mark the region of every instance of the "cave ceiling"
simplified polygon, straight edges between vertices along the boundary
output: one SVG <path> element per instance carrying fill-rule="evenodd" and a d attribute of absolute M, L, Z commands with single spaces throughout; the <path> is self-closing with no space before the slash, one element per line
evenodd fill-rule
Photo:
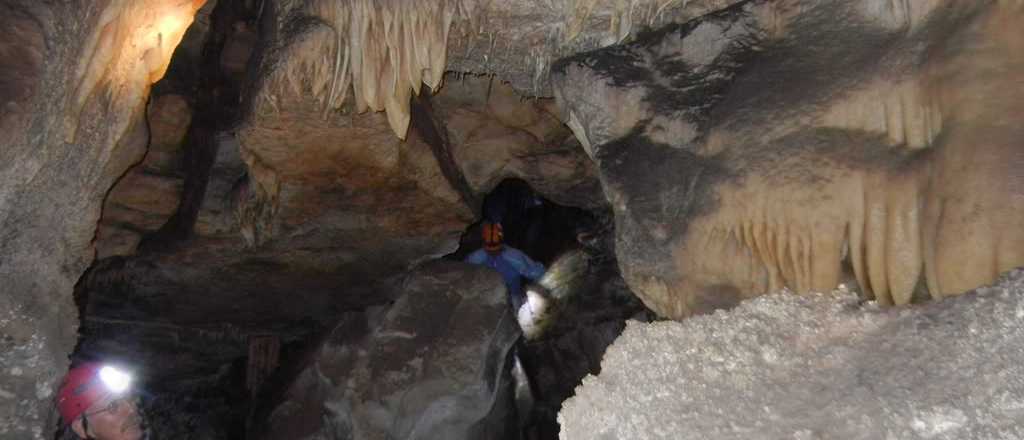
<path fill-rule="evenodd" d="M 302 319 L 303 309 L 287 304 L 315 304 L 324 320 L 335 310 L 359 308 L 388 299 L 373 293 L 372 284 L 423 260 L 454 251 L 460 234 L 476 215 L 482 195 L 505 177 L 523 178 L 544 195 L 560 203 L 589 208 L 604 207 L 595 169 L 559 117 L 547 77 L 551 59 L 620 41 L 641 30 L 727 6 L 729 2 L 607 2 L 525 3 L 423 2 L 282 2 L 268 3 L 224 33 L 219 71 L 240 83 L 238 116 L 203 134 L 211 137 L 204 194 L 199 202 L 189 200 L 187 184 L 197 153 L 189 153 L 189 124 L 206 119 L 187 92 L 189 79 L 195 82 L 214 3 L 207 3 L 179 51 L 180 64 L 170 67 L 174 82 L 158 83 L 149 106 L 150 150 L 143 162 L 130 170 L 108 196 L 96 243 L 99 258 L 136 255 L 117 264 L 98 265 L 79 286 L 85 297 L 117 283 L 135 298 L 132 302 L 97 301 L 96 316 L 174 310 L 173 302 L 218 292 L 210 317 L 232 308 L 248 310 L 228 318 L 239 323 Z M 184 209 L 194 211 L 189 239 L 177 242 L 162 234 Z M 207 321 L 182 307 L 166 317 L 172 322 Z M 253 36 L 256 21 L 267 30 L 259 39 Z M 454 164 L 454 174 L 440 163 L 447 160 Z M 429 138 L 440 130 L 442 139 Z"/>

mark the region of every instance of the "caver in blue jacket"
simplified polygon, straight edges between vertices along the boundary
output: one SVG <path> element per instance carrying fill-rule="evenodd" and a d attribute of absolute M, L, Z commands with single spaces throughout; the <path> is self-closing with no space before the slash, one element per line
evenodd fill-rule
<path fill-rule="evenodd" d="M 545 266 L 531 259 L 520 250 L 501 244 L 501 228 L 500 224 L 485 223 L 483 228 L 484 238 L 484 247 L 470 254 L 465 261 L 472 264 L 485 265 L 498 271 L 502 276 L 514 308 L 518 309 L 525 300 L 521 277 L 525 277 L 533 281 L 539 280 L 545 273 Z"/>

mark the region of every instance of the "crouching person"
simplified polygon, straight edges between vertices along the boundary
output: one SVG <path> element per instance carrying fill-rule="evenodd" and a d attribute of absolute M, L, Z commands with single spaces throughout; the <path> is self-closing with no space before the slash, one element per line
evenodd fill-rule
<path fill-rule="evenodd" d="M 61 431 L 58 438 L 62 440 L 86 439 L 91 440 L 138 440 L 143 438 L 142 419 L 137 408 L 136 397 L 131 387 L 132 378 L 128 373 L 113 366 L 90 362 L 77 365 L 70 369 L 64 379 L 57 396 L 57 405 L 61 418 Z"/>
<path fill-rule="evenodd" d="M 526 278 L 534 282 L 540 280 L 544 275 L 546 270 L 543 265 L 531 259 L 524 253 L 518 249 L 504 244 L 502 227 L 500 223 L 485 222 L 482 227 L 482 237 L 484 241 L 484 246 L 466 257 L 465 261 L 472 264 L 484 265 L 493 269 L 500 273 L 503 278 L 513 310 L 517 312 L 527 299 L 523 289 L 522 278 Z"/>

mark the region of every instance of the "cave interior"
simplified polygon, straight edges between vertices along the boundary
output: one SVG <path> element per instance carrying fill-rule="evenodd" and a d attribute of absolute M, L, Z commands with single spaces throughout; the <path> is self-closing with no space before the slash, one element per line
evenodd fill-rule
<path fill-rule="evenodd" d="M 791 295 L 851 288 L 861 303 L 912 309 L 986 285 L 1024 263 L 1024 38 L 1024 1 L 870 0 L 509 1 L 508 6 L 471 0 L 110 0 L 81 4 L 2 0 L 0 49 L 0 129 L 9 134 L 0 149 L 0 274 L 6 282 L 1 321 L 0 439 L 54 438 L 53 394 L 69 365 L 92 361 L 125 365 L 134 373 L 149 439 L 567 439 L 559 412 L 589 376 L 600 376 L 604 354 L 627 326 L 722 314 L 753 298 L 785 289 Z M 500 275 L 465 259 L 484 245 L 480 232 L 489 221 L 502 224 L 504 243 L 545 266 L 544 277 L 527 282 L 524 308 L 513 309 Z"/>

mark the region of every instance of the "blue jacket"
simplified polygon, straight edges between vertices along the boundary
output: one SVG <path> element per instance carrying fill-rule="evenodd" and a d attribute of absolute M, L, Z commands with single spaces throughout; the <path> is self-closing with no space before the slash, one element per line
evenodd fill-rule
<path fill-rule="evenodd" d="M 541 264 L 532 260 L 520 250 L 504 245 L 499 254 L 492 254 L 481 248 L 467 256 L 465 261 L 472 264 L 485 265 L 496 270 L 501 274 L 510 295 L 516 298 L 521 298 L 523 294 L 522 288 L 521 277 L 525 277 L 533 281 L 539 280 L 545 273 L 545 267 Z"/>

